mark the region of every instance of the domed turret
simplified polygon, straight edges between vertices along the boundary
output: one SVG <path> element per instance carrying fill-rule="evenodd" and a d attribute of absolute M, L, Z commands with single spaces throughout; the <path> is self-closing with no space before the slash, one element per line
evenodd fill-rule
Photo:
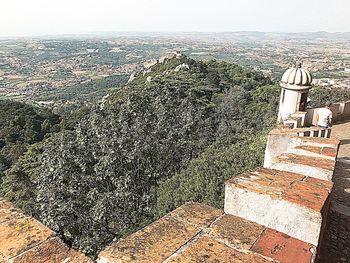
<path fill-rule="evenodd" d="M 303 89 L 302 87 L 305 86 L 310 86 L 312 82 L 312 77 L 308 70 L 304 69 L 301 68 L 301 63 L 298 63 L 296 66 L 286 70 L 282 77 L 281 82 L 282 86 L 286 86 L 285 84 L 291 85 L 302 86 L 300 87 L 288 87 L 291 89 Z"/>
<path fill-rule="evenodd" d="M 311 89 L 312 77 L 309 71 L 301 68 L 301 63 L 299 63 L 295 66 L 285 71 L 280 82 L 281 90 L 281 95 L 279 111 L 279 115 L 278 117 L 279 121 L 284 121 L 291 117 L 294 114 L 298 112 L 305 112 L 306 110 L 308 94 L 309 90 Z"/>

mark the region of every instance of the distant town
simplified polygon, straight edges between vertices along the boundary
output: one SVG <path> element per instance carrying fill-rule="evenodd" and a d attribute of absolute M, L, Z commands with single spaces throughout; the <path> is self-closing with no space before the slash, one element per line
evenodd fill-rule
<path fill-rule="evenodd" d="M 177 51 L 196 59 L 209 60 L 214 59 L 232 62 L 261 71 L 275 80 L 279 79 L 282 72 L 294 62 L 302 62 L 303 66 L 314 74 L 314 85 L 332 88 L 350 89 L 350 33 L 301 33 L 295 34 L 248 32 L 235 32 L 233 33 L 214 33 L 142 34 L 138 35 L 128 34 L 96 36 L 65 36 L 53 38 L 9 39 L 0 39 L 0 99 L 8 98 L 58 107 L 88 102 L 96 98 L 101 98 L 113 90 L 125 85 L 132 74 L 140 70 L 151 61 L 160 57 L 168 52 Z"/>

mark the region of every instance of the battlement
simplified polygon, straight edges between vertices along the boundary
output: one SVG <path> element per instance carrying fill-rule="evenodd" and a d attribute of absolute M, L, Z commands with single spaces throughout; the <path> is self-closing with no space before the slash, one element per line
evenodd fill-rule
<path fill-rule="evenodd" d="M 313 257 L 314 246 L 288 236 L 282 233 L 245 219 L 224 213 L 220 210 L 199 203 L 187 203 L 150 225 L 124 239 L 112 244 L 100 253 L 98 263 L 115 262 L 216 262 L 219 258 L 221 262 L 232 262 L 233 258 L 239 262 L 270 262 L 289 258 L 295 262 L 305 262 Z M 298 254 L 294 253 L 296 249 Z"/>
<path fill-rule="evenodd" d="M 285 263 L 340 262 L 348 259 L 350 234 L 350 206 L 347 193 L 350 188 L 348 171 L 349 167 L 350 145 L 345 143 L 350 139 L 350 121 L 332 127 L 332 138 L 316 137 L 305 137 L 300 134 L 301 129 L 274 129 L 269 133 L 264 168 L 259 168 L 228 180 L 226 184 L 224 211 L 200 203 L 187 203 L 137 232 L 106 247 L 99 255 L 97 263 L 128 262 L 212 262 L 218 260 L 222 262 L 281 262 Z M 0 262 L 95 262 L 83 254 L 70 248 L 57 237 L 55 232 L 49 229 L 36 220 L 28 216 L 4 199 L 0 199 Z M 323 172 L 326 176 L 320 176 Z"/>

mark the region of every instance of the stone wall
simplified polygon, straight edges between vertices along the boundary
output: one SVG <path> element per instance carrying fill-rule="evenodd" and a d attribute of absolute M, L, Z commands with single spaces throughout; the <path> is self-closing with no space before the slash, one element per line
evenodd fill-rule
<path fill-rule="evenodd" d="M 350 118 L 350 101 L 345 101 L 347 102 L 341 102 L 332 104 L 330 107 L 331 110 L 333 115 L 333 122 L 336 122 L 344 120 Z M 312 109 L 307 109 L 306 122 L 306 126 L 309 126 L 316 125 L 315 117 L 316 115 L 315 113 L 317 112 L 319 108 L 314 108 Z"/>

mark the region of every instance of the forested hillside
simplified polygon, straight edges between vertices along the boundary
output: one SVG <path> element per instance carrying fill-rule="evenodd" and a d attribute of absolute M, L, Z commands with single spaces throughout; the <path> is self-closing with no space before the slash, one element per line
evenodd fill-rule
<path fill-rule="evenodd" d="M 22 155 L 27 151 L 28 146 L 44 139 L 44 136 L 48 133 L 59 130 L 58 124 L 60 120 L 58 116 L 51 113 L 51 111 L 37 108 L 31 106 L 23 103 L 8 101 L 4 100 L 0 100 L 0 177 L 0 183 L 2 179 L 4 171 L 12 166 L 18 159 Z"/>
<path fill-rule="evenodd" d="M 200 62 L 183 56 L 157 64 L 123 88 L 110 95 L 101 105 L 97 105 L 89 112 L 81 110 L 80 120 L 60 125 L 61 129 L 43 141 L 33 145 L 5 174 L 1 189 L 5 196 L 55 230 L 69 243 L 92 256 L 112 240 L 140 227 L 184 202 L 192 200 L 207 203 L 221 208 L 223 204 L 223 184 L 226 179 L 245 170 L 262 164 L 266 133 L 275 125 L 279 88 L 260 73 L 244 69 L 237 65 L 214 61 Z"/>

